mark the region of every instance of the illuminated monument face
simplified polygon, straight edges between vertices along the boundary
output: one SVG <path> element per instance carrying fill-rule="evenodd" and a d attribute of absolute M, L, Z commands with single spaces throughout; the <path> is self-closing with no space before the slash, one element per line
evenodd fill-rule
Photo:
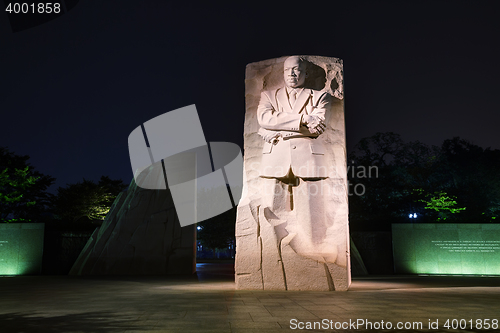
<path fill-rule="evenodd" d="M 500 275 L 500 224 L 454 224 L 444 223 L 436 224 L 414 223 L 406 224 L 393 224 L 392 230 L 395 270 L 399 274 L 453 274 L 476 275 Z"/>
<path fill-rule="evenodd" d="M 306 66 L 302 60 L 298 57 L 290 57 L 285 60 L 284 67 L 284 79 L 285 85 L 291 88 L 299 88 L 304 86 L 306 77 L 307 77 Z"/>
<path fill-rule="evenodd" d="M 246 71 L 246 100 L 244 172 L 245 179 L 242 199 L 239 204 L 236 226 L 236 284 L 239 289 L 294 290 L 347 290 L 350 284 L 347 190 L 343 96 L 342 63 L 341 59 L 313 56 L 292 56 L 249 64 Z"/>

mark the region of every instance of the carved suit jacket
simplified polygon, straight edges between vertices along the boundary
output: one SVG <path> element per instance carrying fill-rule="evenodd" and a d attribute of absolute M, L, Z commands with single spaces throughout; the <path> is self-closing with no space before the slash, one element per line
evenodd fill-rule
<path fill-rule="evenodd" d="M 262 92 L 260 101 L 257 111 L 257 116 L 260 127 L 259 134 L 263 136 L 274 133 L 279 134 L 279 139 L 272 142 L 264 142 L 260 171 L 260 177 L 282 178 L 286 176 L 290 169 L 295 177 L 306 178 L 327 178 L 327 164 L 325 160 L 325 150 L 321 141 L 317 139 L 319 135 L 310 132 L 307 127 L 301 125 L 302 115 L 311 115 L 325 119 L 329 116 L 331 101 L 331 95 L 325 92 L 304 88 L 297 98 L 293 110 L 290 106 L 285 86 L 275 90 Z"/>

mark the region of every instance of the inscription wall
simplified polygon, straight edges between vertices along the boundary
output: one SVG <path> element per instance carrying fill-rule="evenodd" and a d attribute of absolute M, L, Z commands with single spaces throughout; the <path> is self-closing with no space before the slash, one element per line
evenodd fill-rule
<path fill-rule="evenodd" d="M 500 275 L 500 224 L 445 224 L 411 223 L 406 224 L 392 224 L 392 236 L 395 270 L 396 274 L 448 274 L 481 275 Z"/>
<path fill-rule="evenodd" d="M 44 224 L 40 223 L 10 223 L 6 224 L 0 224 L 0 275 L 17 275 L 40 274 L 42 265 L 43 244 L 44 236 Z"/>

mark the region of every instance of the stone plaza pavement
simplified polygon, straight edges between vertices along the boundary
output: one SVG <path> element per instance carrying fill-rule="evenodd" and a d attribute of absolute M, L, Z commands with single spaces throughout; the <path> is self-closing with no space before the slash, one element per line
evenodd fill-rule
<path fill-rule="evenodd" d="M 355 278 L 348 292 L 249 291 L 234 290 L 233 264 L 198 264 L 198 276 L 180 278 L 162 277 L 97 277 L 41 276 L 0 277 L 0 333 L 21 332 L 25 333 L 52 332 L 95 332 L 100 333 L 129 332 L 212 332 L 216 333 L 233 332 L 481 332 L 500 332 L 500 328 L 491 325 L 493 320 L 500 320 L 500 277 L 420 277 L 396 276 Z M 299 325 L 323 321 L 328 329 L 299 329 Z M 462 320 L 462 329 L 446 329 L 444 325 L 447 319 Z M 439 329 L 428 330 L 429 320 L 434 323 L 438 320 Z M 405 326 L 412 329 L 396 329 L 398 322 Z M 490 325 L 489 330 L 479 329 L 479 322 L 485 326 Z M 384 329 L 389 322 L 394 326 L 391 330 Z M 368 327 L 366 322 L 371 322 L 372 328 Z M 461 323 L 455 320 L 455 327 Z"/>

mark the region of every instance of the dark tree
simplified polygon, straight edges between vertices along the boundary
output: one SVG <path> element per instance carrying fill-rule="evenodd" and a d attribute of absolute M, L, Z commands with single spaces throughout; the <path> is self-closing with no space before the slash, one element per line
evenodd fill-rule
<path fill-rule="evenodd" d="M 364 190 L 363 196 L 351 190 L 349 198 L 350 223 L 353 229 L 374 230 L 388 230 L 391 223 L 401 222 L 407 220 L 409 212 L 423 214 L 424 204 L 417 201 L 412 189 L 427 188 L 429 184 L 429 178 L 432 173 L 432 169 L 436 159 L 436 148 L 432 148 L 417 141 L 408 143 L 404 143 L 399 134 L 390 133 L 378 133 L 371 137 L 362 139 L 355 147 L 354 151 L 348 157 L 349 166 L 348 178 L 352 188 L 361 186 Z M 361 172 L 375 167 L 376 172 Z"/>
<path fill-rule="evenodd" d="M 236 208 L 232 209 L 205 221 L 198 223 L 199 230 L 197 232 L 197 239 L 201 242 L 202 246 L 211 249 L 215 252 L 216 249 L 226 249 L 232 242 L 234 245 L 235 236 Z"/>
<path fill-rule="evenodd" d="M 216 249 L 226 249 L 232 242 L 234 245 L 235 237 L 236 207 L 217 215 L 198 224 L 197 238 L 203 247 L 210 249 L 214 252 L 214 258 Z M 207 189 L 203 192 L 198 194 L 198 206 L 200 210 L 210 212 L 217 214 L 219 209 L 226 206 L 228 195 L 228 185 L 215 188 Z"/>
<path fill-rule="evenodd" d="M 445 140 L 441 147 L 430 147 L 417 141 L 406 143 L 396 133 L 377 133 L 376 135 L 361 140 L 349 156 L 349 164 L 348 177 L 352 188 L 357 185 L 365 188 L 362 196 L 352 192 L 349 198 L 350 222 L 353 229 L 389 230 L 391 223 L 402 222 L 409 222 L 409 214 L 416 213 L 418 218 L 412 222 L 495 222 L 500 212 L 500 174 L 497 169 L 500 164 L 500 151 L 482 148 L 460 138 Z M 360 170 L 371 167 L 377 167 L 378 177 L 368 177 Z"/>
<path fill-rule="evenodd" d="M 452 139 L 445 140 L 442 146 L 439 167 L 436 171 L 441 184 L 445 184 L 448 193 L 456 197 L 459 205 L 467 209 L 460 213 L 460 219 L 465 222 L 492 222 L 500 215 L 500 150 L 484 149 L 465 140 L 456 137 Z"/>
<path fill-rule="evenodd" d="M 104 219 L 117 195 L 127 187 L 122 180 L 112 180 L 106 176 L 102 176 L 98 183 L 88 180 L 83 179 L 83 181 L 73 184 L 69 184 L 66 188 L 59 187 L 58 192 L 54 200 L 54 213 L 56 218 L 68 222 L 75 222 L 79 221 L 87 222 L 100 221 Z"/>

